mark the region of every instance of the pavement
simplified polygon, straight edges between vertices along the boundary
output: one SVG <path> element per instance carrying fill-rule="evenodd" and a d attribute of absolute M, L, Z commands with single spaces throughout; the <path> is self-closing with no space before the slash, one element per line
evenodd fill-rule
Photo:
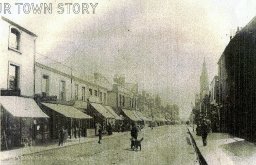
<path fill-rule="evenodd" d="M 133 151 L 130 147 L 130 132 L 121 133 L 117 135 L 103 137 L 101 145 L 97 143 L 97 137 L 93 140 L 83 143 L 81 142 L 76 145 L 66 145 L 66 147 L 57 147 L 57 149 L 50 149 L 25 155 L 11 159 L 1 161 L 1 165 L 7 164 L 10 165 L 18 164 L 35 165 L 45 165 L 43 164 L 52 165 L 61 164 L 66 165 L 71 164 L 106 165 L 110 164 L 133 165 L 139 165 L 143 164 L 154 165 L 171 165 L 169 164 L 177 165 L 198 165 L 198 160 L 194 149 L 190 142 L 189 135 L 186 126 L 182 125 L 171 125 L 167 126 L 160 126 L 153 129 L 143 129 L 139 133 L 138 139 L 145 138 L 142 142 L 142 151 Z"/>
<path fill-rule="evenodd" d="M 236 137 L 230 135 L 225 133 L 209 133 L 207 139 L 207 146 L 203 146 L 202 140 L 201 136 L 197 136 L 196 134 L 191 127 L 188 127 L 188 128 L 194 139 L 199 150 L 206 161 L 208 165 L 255 165 L 256 163 L 256 148 L 255 144 L 249 142 L 243 139 Z"/>
<path fill-rule="evenodd" d="M 22 156 L 38 153 L 46 151 L 51 150 L 59 149 L 74 145 L 78 145 L 82 143 L 97 141 L 98 141 L 98 137 L 96 136 L 87 138 L 83 138 L 85 137 L 77 138 L 67 139 L 63 146 L 58 146 L 58 142 L 50 142 L 42 145 L 30 146 L 14 149 L 0 152 L 0 161 L 5 160 L 12 159 L 16 159 Z M 109 138 L 119 136 L 126 134 L 128 133 L 126 132 L 121 132 L 119 133 L 115 132 L 111 135 L 109 136 L 107 135 L 102 137 L 107 138 Z"/>

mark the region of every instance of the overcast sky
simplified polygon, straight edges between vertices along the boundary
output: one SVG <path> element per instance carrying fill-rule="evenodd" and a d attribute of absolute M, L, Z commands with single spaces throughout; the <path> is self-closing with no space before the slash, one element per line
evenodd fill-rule
<path fill-rule="evenodd" d="M 98 2 L 95 14 L 57 14 L 57 4 L 64 1 L 53 1 L 53 14 L 18 14 L 14 10 L 11 14 L 1 14 L 32 31 L 38 35 L 37 44 L 37 52 L 66 63 L 81 71 L 88 73 L 96 71 L 103 73 L 109 77 L 113 76 L 116 73 L 125 75 L 127 80 L 131 82 L 138 82 L 141 88 L 146 90 L 155 91 L 165 99 L 180 106 L 182 118 L 187 117 L 191 110 L 191 102 L 194 102 L 194 96 L 199 90 L 199 78 L 204 57 L 205 57 L 210 81 L 217 72 L 217 61 L 223 51 L 229 40 L 230 32 L 235 30 L 239 26 L 244 26 L 255 16 L 256 0 L 250 0 L 245 1 L 237 0 L 163 0 L 159 1 L 153 0 L 89 0 L 77 1 L 67 0 L 64 2 L 93 3 Z M 40 1 L 38 0 L 33 3 L 51 3 L 46 0 Z M 15 1 L 6 1 L 13 5 Z M 30 1 L 22 1 L 27 4 Z M 92 12 L 91 7 L 88 11 Z"/>

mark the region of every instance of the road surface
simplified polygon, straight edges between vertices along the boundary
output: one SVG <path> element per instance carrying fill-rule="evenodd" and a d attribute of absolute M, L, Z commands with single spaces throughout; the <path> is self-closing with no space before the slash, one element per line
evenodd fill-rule
<path fill-rule="evenodd" d="M 128 132 L 120 136 L 116 136 L 112 138 L 103 138 L 102 143 L 99 144 L 95 141 L 80 144 L 56 149 L 33 154 L 20 157 L 19 159 L 2 161 L 3 164 L 22 164 L 36 165 L 45 164 L 49 165 L 74 164 L 104 165 L 109 164 L 136 165 L 140 165 L 144 164 L 149 165 L 186 165 L 191 165 L 198 164 L 196 155 L 193 146 L 189 144 L 187 130 L 185 126 L 181 125 L 172 125 L 168 126 L 163 126 L 152 129 L 148 129 L 142 130 L 139 134 L 139 138 L 144 137 L 142 144 L 142 151 L 132 151 L 130 148 L 130 134 Z"/>

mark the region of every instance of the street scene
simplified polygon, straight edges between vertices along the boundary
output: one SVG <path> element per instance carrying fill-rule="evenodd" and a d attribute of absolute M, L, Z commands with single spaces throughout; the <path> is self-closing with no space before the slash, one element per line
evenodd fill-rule
<path fill-rule="evenodd" d="M 102 144 L 100 145 L 95 141 L 80 143 L 76 145 L 49 150 L 33 154 L 23 156 L 16 159 L 13 159 L 2 161 L 3 164 L 14 164 L 18 163 L 23 164 L 56 164 L 56 160 L 58 160 L 58 164 L 125 164 L 191 164 L 197 164 L 197 157 L 193 147 L 187 140 L 189 137 L 187 130 L 185 126 L 162 126 L 157 128 L 151 129 L 149 128 L 145 130 L 140 131 L 138 138 L 143 137 L 142 146 L 142 150 L 133 151 L 130 147 L 130 141 L 129 136 L 130 132 L 124 133 L 120 135 L 111 138 L 107 137 L 103 137 Z"/>
<path fill-rule="evenodd" d="M 188 165 L 233 165 L 256 164 L 256 18 L 255 13 L 256 1 L 250 0 L 243 1 L 235 0 L 220 1 L 212 0 L 162 0 L 158 2 L 151 0 L 104 0 L 73 0 L 59 1 L 43 0 L 22 2 L 10 1 L 0 2 L 0 108 L 0 158 L 1 164 L 51 164 L 111 164 Z"/>

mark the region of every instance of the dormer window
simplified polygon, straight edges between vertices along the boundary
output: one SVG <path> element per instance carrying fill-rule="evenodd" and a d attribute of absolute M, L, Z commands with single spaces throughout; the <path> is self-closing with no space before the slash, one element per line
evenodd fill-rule
<path fill-rule="evenodd" d="M 10 32 L 9 43 L 9 47 L 13 49 L 20 50 L 20 32 L 15 28 L 11 28 Z"/>

